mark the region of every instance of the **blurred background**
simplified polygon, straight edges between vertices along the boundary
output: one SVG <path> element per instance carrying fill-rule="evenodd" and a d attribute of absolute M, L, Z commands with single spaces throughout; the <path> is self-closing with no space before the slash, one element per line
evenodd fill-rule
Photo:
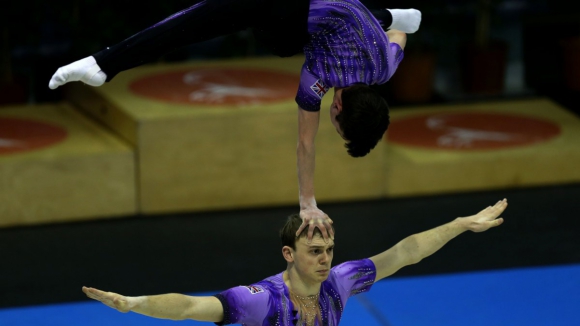
<path fill-rule="evenodd" d="M 473 48 L 495 50 L 499 68 L 494 68 L 497 79 L 494 91 L 503 96 L 519 96 L 533 94 L 556 94 L 560 97 L 578 87 L 575 83 L 573 58 L 577 56 L 578 19 L 576 7 L 566 1 L 527 0 L 523 1 L 459 1 L 448 0 L 444 1 L 429 1 L 393 2 L 391 7 L 414 7 L 422 10 L 423 20 L 420 31 L 408 39 L 406 59 L 417 56 L 428 62 L 421 65 L 408 63 L 410 67 L 432 66 L 424 69 L 425 77 L 415 79 L 433 81 L 426 86 L 433 92 L 430 96 L 421 94 L 424 101 L 448 101 L 466 98 L 480 89 L 458 77 L 468 74 L 464 57 L 474 52 Z M 2 103 L 39 103 L 62 99 L 62 93 L 48 90 L 46 82 L 57 68 L 114 44 L 171 14 L 191 5 L 189 1 L 170 1 L 162 3 L 144 3 L 137 6 L 128 1 L 65 1 L 54 3 L 28 1 L 23 3 L 11 3 L 2 12 Z M 246 32 L 219 38 L 203 44 L 194 45 L 164 56 L 161 61 L 203 60 L 267 55 L 267 50 L 255 42 L 251 34 Z M 369 0 L 364 3 L 371 8 L 385 7 L 380 0 Z"/>
<path fill-rule="evenodd" d="M 0 17 L 0 310 L 84 301 L 82 284 L 130 295 L 176 292 L 184 293 L 213 292 L 263 279 L 284 269 L 277 233 L 287 215 L 298 212 L 295 154 L 296 109 L 292 94 L 270 103 L 242 102 L 190 104 L 138 95 L 138 82 L 166 73 L 215 69 L 254 69 L 294 75 L 296 83 L 303 58 L 274 59 L 248 30 L 179 49 L 148 65 L 121 74 L 112 82 L 97 89 L 75 84 L 52 91 L 47 86 L 52 74 L 60 67 L 110 46 L 192 4 L 188 1 L 140 2 L 120 0 L 63 1 L 26 1 L 3 4 Z M 392 109 L 392 124 L 385 140 L 367 157 L 355 160 L 348 157 L 327 120 L 322 122 L 317 144 L 317 196 L 319 207 L 334 220 L 337 231 L 336 262 L 371 256 L 391 246 L 404 237 L 478 211 L 504 197 L 510 200 L 503 227 L 481 234 L 461 235 L 430 259 L 401 270 L 393 279 L 529 268 L 576 266 L 580 263 L 580 170 L 580 11 L 574 2 L 557 0 L 446 0 L 382 1 L 363 1 L 370 8 L 417 8 L 424 14 L 420 30 L 409 36 L 404 59 L 392 80 L 380 88 Z M 469 138 L 466 143 L 424 145 L 425 134 L 412 135 L 414 129 L 402 123 L 416 117 L 438 117 L 447 116 L 447 131 L 502 133 L 528 138 L 502 147 L 497 139 Z M 578 300 L 580 275 L 572 273 L 558 296 Z M 500 128 L 502 116 L 524 119 Z M 457 118 L 465 113 L 480 115 L 467 122 Z M 15 138 L 36 143 L 28 148 Z M 557 314 L 557 306 L 545 314 Z M 560 324 L 576 324 L 577 318 Z M 502 292 L 494 294 L 501 302 Z"/>

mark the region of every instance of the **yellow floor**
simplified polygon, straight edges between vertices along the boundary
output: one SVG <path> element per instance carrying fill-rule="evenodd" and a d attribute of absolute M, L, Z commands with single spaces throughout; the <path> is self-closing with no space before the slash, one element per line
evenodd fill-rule
<path fill-rule="evenodd" d="M 429 194 L 469 190 L 479 190 L 567 183 L 580 181 L 580 119 L 548 99 L 533 99 L 422 107 L 394 110 L 386 148 L 386 196 L 399 196 Z"/>
<path fill-rule="evenodd" d="M 67 85 L 67 99 L 75 106 L 106 125 L 134 146 L 137 152 L 137 189 L 141 213 L 154 213 L 294 204 L 298 203 L 296 167 L 297 107 L 294 99 L 303 57 L 285 59 L 269 57 L 238 60 L 149 65 L 121 73 L 110 83 L 96 89 L 77 83 Z M 580 120 L 548 99 L 534 99 L 392 109 L 392 124 L 388 132 L 389 141 L 381 142 L 367 157 L 356 159 L 349 157 L 328 117 L 328 109 L 332 96 L 332 91 L 323 99 L 320 127 L 316 142 L 317 150 L 315 185 L 318 202 L 430 194 L 575 182 L 580 179 L 577 167 L 580 162 Z"/>
<path fill-rule="evenodd" d="M 0 111 L 0 125 L 4 123 L 4 128 L 0 128 L 0 206 L 0 226 L 9 226 L 77 220 L 134 214 L 137 209 L 137 200 L 135 184 L 135 156 L 132 148 L 98 124 L 82 115 L 68 104 L 3 107 Z"/>
<path fill-rule="evenodd" d="M 78 84 L 70 86 L 67 93 L 70 101 L 110 127 L 136 146 L 139 157 L 138 170 L 141 211 L 147 213 L 293 204 L 297 205 L 298 193 L 296 169 L 297 108 L 295 99 L 303 57 L 286 59 L 276 58 L 263 58 L 140 67 L 120 74 L 110 83 L 98 88 L 93 88 Z M 383 158 L 379 151 L 382 144 L 376 149 L 377 153 L 363 160 L 353 159 L 346 152 L 343 142 L 330 123 L 327 110 L 332 96 L 327 94 L 323 102 L 323 112 L 317 142 L 316 194 L 318 200 L 340 200 L 381 197 L 384 187 Z M 156 96 L 134 90 L 144 80 L 156 80 L 158 75 L 158 84 L 148 88 Z M 181 92 L 190 92 L 191 103 L 182 103 L 184 97 L 174 91 L 181 83 L 190 85 Z M 244 99 L 240 94 L 253 94 Z M 270 91 L 279 97 L 268 96 Z M 244 74 L 233 74 L 240 69 Z"/>

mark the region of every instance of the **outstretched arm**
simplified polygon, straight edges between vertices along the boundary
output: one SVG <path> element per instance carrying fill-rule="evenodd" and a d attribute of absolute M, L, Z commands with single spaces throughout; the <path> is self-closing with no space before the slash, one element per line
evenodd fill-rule
<path fill-rule="evenodd" d="M 148 316 L 163 319 L 180 320 L 191 319 L 201 321 L 220 322 L 224 319 L 223 307 L 219 300 L 215 297 L 200 297 L 188 296 L 180 294 L 167 294 L 148 296 L 130 297 L 111 292 L 105 292 L 94 288 L 84 287 L 81 289 L 87 296 L 121 312 L 127 312 L 131 311 Z"/>
<path fill-rule="evenodd" d="M 461 218 L 457 218 L 453 221 L 430 230 L 407 237 L 386 251 L 370 258 L 374 262 L 377 272 L 376 281 L 393 274 L 401 268 L 405 266 L 417 263 L 439 250 L 449 241 L 465 231 L 482 232 L 502 224 L 504 219 L 499 217 L 507 206 L 507 199 L 500 200 L 493 206 L 489 206 L 475 215 Z"/>
<path fill-rule="evenodd" d="M 322 211 L 317 206 L 314 194 L 315 149 L 315 139 L 318 129 L 320 111 L 311 112 L 299 108 L 298 118 L 299 134 L 297 148 L 297 164 L 299 188 L 300 216 L 303 220 L 303 223 L 297 232 L 298 236 L 306 226 L 308 229 L 308 233 L 307 238 L 310 243 L 315 226 L 320 229 L 325 240 L 334 236 L 331 226 L 332 220 Z"/>

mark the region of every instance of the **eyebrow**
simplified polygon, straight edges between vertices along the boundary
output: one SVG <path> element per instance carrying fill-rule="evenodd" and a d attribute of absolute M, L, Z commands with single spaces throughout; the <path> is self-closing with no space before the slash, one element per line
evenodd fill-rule
<path fill-rule="evenodd" d="M 308 245 L 309 248 L 314 248 L 318 249 L 319 248 L 323 248 L 327 246 L 312 245 Z M 332 247 L 336 244 L 332 243 L 334 244 L 328 246 L 328 247 Z"/>

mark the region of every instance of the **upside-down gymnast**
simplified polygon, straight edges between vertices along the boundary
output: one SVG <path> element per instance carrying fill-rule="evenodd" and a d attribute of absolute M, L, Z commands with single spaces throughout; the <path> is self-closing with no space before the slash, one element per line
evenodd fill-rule
<path fill-rule="evenodd" d="M 307 239 L 311 241 L 313 229 L 318 226 L 326 242 L 333 235 L 332 220 L 317 207 L 314 190 L 315 150 L 314 141 L 318 130 L 321 99 L 330 88 L 334 88 L 334 95 L 330 110 L 330 118 L 338 133 L 346 142 L 348 153 L 354 157 L 364 156 L 374 148 L 389 126 L 388 104 L 370 85 L 384 84 L 391 78 L 403 57 L 407 33 L 413 33 L 418 30 L 422 14 L 416 9 L 394 9 L 370 10 L 357 0 L 203 0 L 188 8 L 171 16 L 117 44 L 85 58 L 58 69 L 49 82 L 51 90 L 71 81 L 81 81 L 92 86 L 99 86 L 111 79 L 120 72 L 152 61 L 176 48 L 251 28 L 258 39 L 271 48 L 274 54 L 285 58 L 303 51 L 305 55 L 297 95 L 299 132 L 297 150 L 300 215 L 303 221 L 298 233 L 308 225 Z"/>
<path fill-rule="evenodd" d="M 503 218 L 499 217 L 507 206 L 507 200 L 504 199 L 474 215 L 456 219 L 448 223 L 427 231 L 409 236 L 387 250 L 368 259 L 346 262 L 331 268 L 333 256 L 334 239 L 326 243 L 317 229 L 311 243 L 306 241 L 306 228 L 297 238 L 295 234 L 302 222 L 298 214 L 289 217 L 280 234 L 282 242 L 282 254 L 287 263 L 287 270 L 251 285 L 231 288 L 214 296 L 199 297 L 172 293 L 159 295 L 131 297 L 87 287 L 81 289 L 88 296 L 122 312 L 133 312 L 157 318 L 180 320 L 189 319 L 214 322 L 219 325 L 240 324 L 251 326 L 274 325 L 284 326 L 297 325 L 326 325 L 331 326 L 338 325 L 348 298 L 359 293 L 368 291 L 375 282 L 393 274 L 401 268 L 416 263 L 436 252 L 449 241 L 465 231 L 482 232 L 503 223 Z"/>

